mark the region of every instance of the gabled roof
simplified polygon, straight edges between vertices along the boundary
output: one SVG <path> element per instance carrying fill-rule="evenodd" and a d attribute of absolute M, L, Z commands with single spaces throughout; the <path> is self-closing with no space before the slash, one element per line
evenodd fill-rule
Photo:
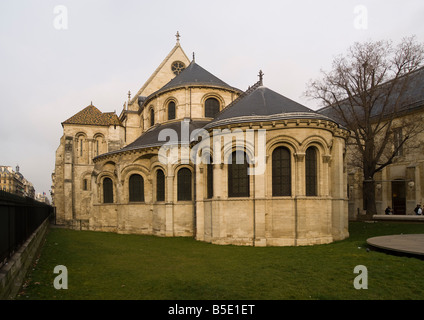
<path fill-rule="evenodd" d="M 179 59 L 183 62 L 188 64 L 190 61 L 180 45 L 178 40 L 176 44 L 167 56 L 157 68 L 145 83 L 138 91 L 133 97 L 129 103 L 129 104 L 133 104 L 139 96 L 146 96 L 151 94 L 152 90 L 151 85 L 154 80 L 157 79 L 158 75 L 164 70 L 165 66 L 175 59 Z"/>
<path fill-rule="evenodd" d="M 93 105 L 89 105 L 81 111 L 79 112 L 62 123 L 62 125 L 67 124 L 90 125 L 105 126 L 116 125 L 120 126 L 122 125 L 117 115 L 113 112 L 103 113 Z"/>
<path fill-rule="evenodd" d="M 317 113 L 311 109 L 296 102 L 264 86 L 258 82 L 251 90 L 249 90 L 238 99 L 220 112 L 205 128 L 206 129 L 222 125 L 255 121 L 271 121 L 280 119 L 297 118 L 316 118 L 328 120 L 330 119 Z"/>

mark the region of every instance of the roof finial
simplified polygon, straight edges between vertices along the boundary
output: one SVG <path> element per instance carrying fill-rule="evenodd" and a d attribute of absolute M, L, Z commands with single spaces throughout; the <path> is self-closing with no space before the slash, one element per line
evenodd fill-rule
<path fill-rule="evenodd" d="M 263 82 L 263 78 L 264 72 L 263 74 L 262 70 L 260 70 L 259 73 L 258 77 L 259 75 L 259 81 L 261 84 L 262 86 Z"/>
<path fill-rule="evenodd" d="M 195 62 L 195 52 L 193 52 L 193 62 Z"/>
<path fill-rule="evenodd" d="M 131 93 L 132 92 L 128 91 L 128 100 L 132 99 L 131 98 Z"/>
<path fill-rule="evenodd" d="M 91 106 L 93 106 L 92 101 L 90 103 Z"/>
<path fill-rule="evenodd" d="M 178 30 L 176 36 L 175 34 L 177 41 L 177 43 L 179 43 L 180 37 L 179 31 Z"/>

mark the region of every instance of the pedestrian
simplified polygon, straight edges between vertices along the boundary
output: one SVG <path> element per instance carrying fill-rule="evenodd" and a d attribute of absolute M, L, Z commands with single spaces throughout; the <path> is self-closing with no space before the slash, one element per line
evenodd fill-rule
<path fill-rule="evenodd" d="M 393 213 L 393 211 L 391 207 L 389 205 L 385 210 L 385 214 L 388 215 L 394 214 Z"/>

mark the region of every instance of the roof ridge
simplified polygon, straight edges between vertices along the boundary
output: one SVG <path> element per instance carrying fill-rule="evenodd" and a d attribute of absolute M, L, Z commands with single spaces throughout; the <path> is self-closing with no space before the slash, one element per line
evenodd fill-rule
<path fill-rule="evenodd" d="M 215 118 L 219 116 L 224 110 L 226 110 L 236 104 L 241 100 L 252 93 L 254 91 L 258 88 L 263 85 L 263 84 L 262 80 L 258 80 L 253 86 L 249 86 L 247 90 L 245 91 L 234 100 L 226 107 L 224 108 L 219 112 L 215 115 Z"/>
<path fill-rule="evenodd" d="M 91 125 L 98 125 L 102 126 L 117 125 L 122 125 L 118 117 L 115 112 L 101 112 L 98 108 L 91 104 L 72 116 L 66 120 L 61 123 L 63 124 L 68 124 Z"/>

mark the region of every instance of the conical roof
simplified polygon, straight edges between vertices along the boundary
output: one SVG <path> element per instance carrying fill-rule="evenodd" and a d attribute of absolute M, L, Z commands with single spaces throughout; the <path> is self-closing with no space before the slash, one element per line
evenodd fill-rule
<path fill-rule="evenodd" d="M 240 91 L 237 89 L 232 87 L 208 71 L 203 68 L 199 65 L 193 60 L 182 72 L 170 81 L 157 92 L 154 94 L 174 88 L 189 85 L 202 85 L 222 87 L 230 89 Z"/>
<path fill-rule="evenodd" d="M 127 151 L 143 149 L 153 147 L 159 147 L 166 144 L 171 145 L 187 144 L 191 142 L 190 139 L 193 131 L 203 128 L 209 121 L 195 121 L 186 119 L 181 121 L 176 121 L 164 124 L 157 124 L 150 128 L 139 137 L 135 141 L 121 149 L 109 152 L 98 156 L 94 159 L 108 155 L 115 154 Z M 164 136 L 161 137 L 161 132 Z M 171 134 L 167 135 L 163 133 Z"/>
<path fill-rule="evenodd" d="M 240 99 L 221 111 L 212 122 L 208 124 L 205 128 L 211 128 L 217 126 L 229 124 L 256 121 L 269 121 L 287 118 L 324 118 L 329 121 L 329 118 L 319 114 L 311 109 L 296 102 L 262 85 L 259 85 L 251 91 L 244 94 Z"/>

